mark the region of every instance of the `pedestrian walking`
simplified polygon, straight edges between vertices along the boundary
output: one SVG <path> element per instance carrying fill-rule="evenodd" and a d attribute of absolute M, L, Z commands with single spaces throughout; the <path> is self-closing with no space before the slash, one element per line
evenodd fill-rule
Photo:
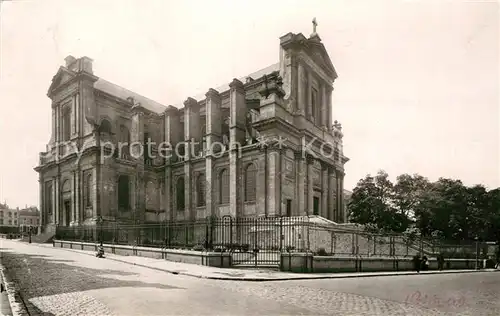
<path fill-rule="evenodd" d="M 423 256 L 422 261 L 422 271 L 428 271 L 429 267 L 429 262 L 427 256 Z"/>

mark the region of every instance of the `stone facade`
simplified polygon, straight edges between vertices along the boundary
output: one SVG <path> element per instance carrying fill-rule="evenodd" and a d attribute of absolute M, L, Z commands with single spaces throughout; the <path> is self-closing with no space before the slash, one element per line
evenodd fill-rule
<path fill-rule="evenodd" d="M 93 74 L 92 59 L 68 57 L 53 79 L 47 95 L 52 101 L 52 133 L 46 152 L 40 153 L 40 163 L 35 169 L 39 174 L 42 226 L 51 228 L 55 226 L 93 225 L 99 217 L 105 222 L 124 224 L 190 220 L 229 215 L 234 217 L 319 215 L 337 222 L 345 222 L 343 196 L 344 165 L 348 160 L 343 153 L 341 124 L 332 121 L 332 86 L 337 74 L 317 33 L 308 38 L 301 34 L 288 33 L 280 38 L 279 62 L 244 78 L 232 80 L 229 85 L 207 91 L 203 96 L 188 99 L 180 106 L 165 106 L 110 83 Z M 149 141 L 151 149 L 141 146 Z M 147 152 L 139 156 L 141 148 Z"/>

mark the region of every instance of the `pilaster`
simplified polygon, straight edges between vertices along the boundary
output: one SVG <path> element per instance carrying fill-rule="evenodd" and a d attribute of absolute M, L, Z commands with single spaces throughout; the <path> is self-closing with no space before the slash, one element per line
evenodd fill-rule
<path fill-rule="evenodd" d="M 45 214 L 47 211 L 45 205 L 46 207 L 45 200 L 46 202 L 45 191 L 45 185 L 43 180 L 42 173 L 39 173 L 39 180 L 38 178 L 39 186 L 39 199 L 40 219 L 40 226 L 43 227 L 45 226 Z"/>
<path fill-rule="evenodd" d="M 216 176 L 214 172 L 214 151 L 218 149 L 214 144 L 221 142 L 221 98 L 219 93 L 211 87 L 206 94 L 206 141 L 207 147 L 206 156 L 206 165 L 205 172 L 206 182 L 205 186 L 206 194 L 206 214 L 209 216 L 213 216 L 217 215 L 216 208 L 215 182 Z"/>
<path fill-rule="evenodd" d="M 267 176 L 268 172 L 267 159 L 267 145 L 263 145 L 258 148 L 260 149 L 258 157 L 258 170 L 257 174 L 256 195 L 257 193 L 256 199 L 257 215 L 268 215 L 268 197 Z"/>
<path fill-rule="evenodd" d="M 306 201 L 307 195 L 305 191 L 305 183 L 307 174 L 307 170 L 305 158 L 300 151 L 295 153 L 296 172 L 297 176 L 296 175 L 297 199 L 297 209 L 294 215 L 306 215 L 307 213 L 306 209 L 307 203 Z"/>
<path fill-rule="evenodd" d="M 328 171 L 329 180 L 328 191 L 329 191 L 328 195 L 328 199 L 329 219 L 334 220 L 332 221 L 338 222 L 338 217 L 336 209 L 336 205 L 337 197 L 336 199 L 337 190 L 336 177 L 336 173 L 333 167 L 330 167 Z"/>
<path fill-rule="evenodd" d="M 290 58 L 291 62 L 291 94 L 290 96 L 291 108 L 296 114 L 299 110 L 299 106 L 300 100 L 298 96 L 299 79 L 298 66 L 297 56 L 295 54 L 291 54 Z"/>
<path fill-rule="evenodd" d="M 268 159 L 268 179 L 267 184 L 268 190 L 268 216 L 281 215 L 282 194 L 281 167 L 281 150 L 276 147 L 273 146 L 269 147 L 267 159 Z"/>
<path fill-rule="evenodd" d="M 68 221 L 73 226 L 76 219 L 75 212 L 76 214 L 76 192 L 77 188 L 76 181 L 76 172 L 74 169 L 71 173 L 71 195 L 70 193 L 71 199 L 71 206 L 70 217 Z"/>
<path fill-rule="evenodd" d="M 209 89 L 206 95 L 206 137 L 207 147 L 210 151 L 212 148 L 212 144 L 216 143 L 221 141 L 221 135 L 222 131 L 221 124 L 221 99 L 220 95 L 217 91 L 213 89 Z"/>
<path fill-rule="evenodd" d="M 328 107 L 327 91 L 326 84 L 322 83 L 320 87 L 321 91 L 320 94 L 321 94 L 320 98 L 321 102 L 321 118 L 320 116 L 321 122 L 321 126 L 324 131 L 328 130 L 328 118 L 329 114 Z"/>
<path fill-rule="evenodd" d="M 51 136 L 50 143 L 56 142 L 57 140 L 57 108 L 53 107 L 55 106 L 53 104 L 52 109 Z"/>
<path fill-rule="evenodd" d="M 192 141 L 198 142 L 201 141 L 200 111 L 200 107 L 197 101 L 192 98 L 188 98 L 184 103 L 185 108 L 184 115 L 184 133 L 185 137 L 184 141 L 190 146 L 188 151 L 186 147 L 186 153 L 188 154 L 188 158 L 198 154 L 200 148 L 201 148 L 199 144 L 195 145 Z"/>
<path fill-rule="evenodd" d="M 320 215 L 323 217 L 328 219 L 329 216 L 328 211 L 328 168 L 327 164 L 322 162 L 322 170 L 321 175 L 322 183 L 321 204 L 321 208 Z"/>
<path fill-rule="evenodd" d="M 298 71 L 298 76 L 297 81 L 298 79 L 297 94 L 297 114 L 300 115 L 305 116 L 306 114 L 306 83 L 307 85 L 306 73 L 303 65 L 302 64 L 300 59 L 297 60 L 298 66 L 297 65 Z"/>
<path fill-rule="evenodd" d="M 229 85 L 230 89 L 230 122 L 229 126 L 230 132 L 230 138 L 231 146 L 235 146 L 237 144 L 242 144 L 245 142 L 246 132 L 245 128 L 246 120 L 246 112 L 247 114 L 245 95 L 244 85 L 240 80 L 234 79 Z"/>
<path fill-rule="evenodd" d="M 327 127 L 329 132 L 332 133 L 332 114 L 333 110 L 332 99 L 332 95 L 333 89 L 331 86 L 327 85 L 326 88 L 326 94 L 327 114 Z"/>
<path fill-rule="evenodd" d="M 140 105 L 132 106 L 132 118 L 131 141 L 132 143 L 130 147 L 134 157 L 136 160 L 136 175 L 134 184 L 135 190 L 134 194 L 135 198 L 135 203 L 133 204 L 135 221 L 140 224 L 143 220 L 145 215 L 145 202 L 144 159 L 148 149 L 144 146 L 146 142 L 144 138 L 144 126 L 145 122 L 143 109 Z"/>
<path fill-rule="evenodd" d="M 194 219 L 196 214 L 194 212 L 194 199 L 192 190 L 193 178 L 191 160 L 194 153 L 195 145 L 190 141 L 196 140 L 201 131 L 200 129 L 199 106 L 197 101 L 192 98 L 188 98 L 184 103 L 185 108 L 184 117 L 185 153 L 184 169 L 185 191 L 184 197 L 185 199 L 185 219 Z"/>
<path fill-rule="evenodd" d="M 53 222 L 57 225 L 61 224 L 59 222 L 60 215 L 59 217 L 60 211 L 60 205 L 61 203 L 60 198 L 61 200 L 60 193 L 60 177 L 58 174 L 55 178 L 55 184 L 53 187 L 53 188 L 55 195 L 54 201 L 55 205 L 54 212 L 54 220 Z"/>
<path fill-rule="evenodd" d="M 313 215 L 314 207 L 314 192 L 313 187 L 314 189 L 313 178 L 314 174 L 313 170 L 314 166 L 314 157 L 310 155 L 306 155 L 307 171 L 307 210 L 308 208 L 307 214 L 309 215 Z"/>
<path fill-rule="evenodd" d="M 344 223 L 346 222 L 346 216 L 344 208 L 344 198 L 343 194 L 344 194 L 343 190 L 343 186 L 344 174 L 342 171 L 338 171 L 337 176 L 338 189 L 337 196 L 339 217 L 339 222 Z"/>

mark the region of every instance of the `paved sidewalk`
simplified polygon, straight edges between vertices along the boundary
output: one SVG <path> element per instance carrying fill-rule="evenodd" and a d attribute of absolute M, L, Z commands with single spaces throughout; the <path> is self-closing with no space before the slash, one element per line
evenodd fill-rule
<path fill-rule="evenodd" d="M 105 260 L 111 260 L 130 264 L 174 274 L 177 274 L 206 279 L 244 281 L 279 281 L 294 280 L 351 278 L 364 277 L 419 275 L 432 274 L 446 274 L 469 273 L 491 272 L 498 271 L 494 269 L 474 270 L 454 270 L 432 271 L 423 271 L 419 273 L 412 271 L 369 272 L 341 273 L 312 273 L 308 274 L 302 273 L 290 273 L 277 271 L 258 269 L 242 269 L 220 268 L 184 263 L 173 262 L 164 260 L 134 256 L 123 256 L 107 253 Z M 31 244 L 34 246 L 45 247 L 95 256 L 95 252 L 91 251 L 62 248 L 54 248 L 52 244 Z"/>

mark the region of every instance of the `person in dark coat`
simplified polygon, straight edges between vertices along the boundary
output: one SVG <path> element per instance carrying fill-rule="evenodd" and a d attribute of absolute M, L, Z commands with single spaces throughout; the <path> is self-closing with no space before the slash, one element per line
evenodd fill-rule
<path fill-rule="evenodd" d="M 428 271 L 429 267 L 429 262 L 427 257 L 425 256 L 423 256 L 422 261 L 422 271 Z"/>
<path fill-rule="evenodd" d="M 437 258 L 438 262 L 438 267 L 439 271 L 442 271 L 444 267 L 444 255 L 440 253 Z"/>

